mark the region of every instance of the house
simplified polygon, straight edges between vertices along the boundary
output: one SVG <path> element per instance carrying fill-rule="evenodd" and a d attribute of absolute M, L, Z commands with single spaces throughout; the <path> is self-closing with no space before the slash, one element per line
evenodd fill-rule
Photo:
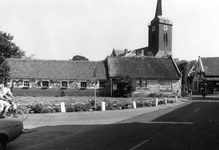
<path fill-rule="evenodd" d="M 148 94 L 153 93 L 177 94 L 180 95 L 181 93 L 181 74 L 177 66 L 171 56 L 169 57 L 158 58 L 154 57 L 125 57 L 109 58 L 107 59 L 108 73 L 109 78 L 112 82 L 111 86 L 112 90 L 112 94 L 116 94 L 117 90 L 117 81 L 113 79 L 118 76 L 127 76 L 127 75 L 132 79 L 134 83 L 136 88 L 135 92 L 140 93 Z"/>
<path fill-rule="evenodd" d="M 60 94 L 63 90 L 67 95 L 93 95 L 94 87 L 94 77 L 96 82 L 97 91 L 98 95 L 100 90 L 103 97 L 110 94 L 106 92 L 107 86 L 107 74 L 105 65 L 103 61 L 76 61 L 68 60 L 64 61 L 54 60 L 33 60 L 11 59 L 7 59 L 6 61 L 10 69 L 9 75 L 10 81 L 13 87 L 13 93 L 17 95 L 31 95 L 38 96 L 36 95 L 53 96 L 60 96 Z"/>
<path fill-rule="evenodd" d="M 128 75 L 134 81 L 136 88 L 136 92 L 143 92 L 148 91 L 148 93 L 168 93 L 172 94 L 180 91 L 180 86 L 181 82 L 180 77 L 180 73 L 171 57 L 166 58 L 144 57 L 122 57 L 124 58 L 116 57 L 117 58 L 108 57 L 103 61 L 74 61 L 70 60 L 68 61 L 46 60 L 33 60 L 11 59 L 7 59 L 6 61 L 10 69 L 9 75 L 10 81 L 13 87 L 13 92 L 15 95 L 48 96 L 60 96 L 63 90 L 67 95 L 72 95 L 76 96 L 85 95 L 89 96 L 94 94 L 94 87 L 97 91 L 97 95 L 102 96 L 117 96 L 117 82 L 114 77 Z M 94 79 L 96 83 L 96 87 L 95 88 Z"/>
<path fill-rule="evenodd" d="M 200 57 L 199 55 L 197 65 L 195 71 L 194 70 L 194 75 L 192 85 L 193 83 L 192 87 L 194 92 L 200 92 L 200 88 L 203 87 L 207 90 L 207 93 L 211 94 L 215 93 L 219 93 L 219 68 L 218 70 L 219 62 L 219 57 Z"/>

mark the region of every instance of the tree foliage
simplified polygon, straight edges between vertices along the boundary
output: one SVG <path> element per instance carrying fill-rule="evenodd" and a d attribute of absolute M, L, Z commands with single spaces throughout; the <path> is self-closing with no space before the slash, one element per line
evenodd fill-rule
<path fill-rule="evenodd" d="M 85 61 L 89 61 L 89 59 L 83 56 L 77 55 L 76 55 L 71 59 L 74 60 Z"/>
<path fill-rule="evenodd" d="M 131 95 L 135 89 L 133 82 L 133 81 L 130 76 L 126 75 L 123 76 L 122 75 L 114 77 L 114 80 L 117 82 L 118 94 L 116 95 L 126 97 L 132 96 Z"/>
<path fill-rule="evenodd" d="M 182 79 L 181 83 L 182 87 L 182 94 L 186 93 L 185 92 L 185 88 L 187 87 L 187 77 L 189 70 L 189 65 L 188 61 L 184 60 L 180 60 L 182 61 L 178 61 L 177 64 L 178 67 L 182 75 Z"/>
<path fill-rule="evenodd" d="M 24 57 L 25 56 L 25 52 L 20 49 L 13 41 L 13 36 L 4 32 L 0 31 L 0 66 L 0 83 L 4 83 L 7 82 L 8 76 L 9 78 L 8 72 L 10 71 L 6 61 L 5 63 L 5 60 L 7 58 L 19 58 L 19 59 Z"/>
<path fill-rule="evenodd" d="M 13 40 L 13 36 L 12 36 L 9 34 L 5 33 L 1 31 L 0 32 L 0 56 L 4 58 L 21 58 L 25 56 L 25 52 L 20 49 L 12 40 Z"/>

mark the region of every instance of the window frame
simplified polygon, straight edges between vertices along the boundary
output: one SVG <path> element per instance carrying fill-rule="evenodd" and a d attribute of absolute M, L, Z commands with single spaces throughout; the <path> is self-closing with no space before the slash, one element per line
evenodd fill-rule
<path fill-rule="evenodd" d="M 23 87 L 28 88 L 30 87 L 30 81 L 28 80 L 24 80 L 23 83 Z M 27 82 L 29 83 L 24 83 Z M 27 87 L 27 85 L 28 85 L 28 86 Z"/>
<path fill-rule="evenodd" d="M 106 86 L 106 82 L 104 81 L 99 81 L 99 88 L 105 88 Z"/>
<path fill-rule="evenodd" d="M 61 88 L 68 88 L 68 84 L 69 86 L 68 82 L 69 81 L 61 81 Z M 63 86 L 63 83 L 66 83 L 66 86 Z"/>
<path fill-rule="evenodd" d="M 49 88 L 49 81 L 47 80 L 43 80 L 42 83 L 42 88 Z M 48 85 L 46 86 L 44 86 L 44 82 L 45 84 L 47 82 Z"/>
<path fill-rule="evenodd" d="M 87 88 L 87 81 L 81 81 L 80 84 L 80 88 Z M 85 87 L 84 85 L 85 83 Z M 83 86 L 82 87 L 82 85 L 83 85 Z"/>

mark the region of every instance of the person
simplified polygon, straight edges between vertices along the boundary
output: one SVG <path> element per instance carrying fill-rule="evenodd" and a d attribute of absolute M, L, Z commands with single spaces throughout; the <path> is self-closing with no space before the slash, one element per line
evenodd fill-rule
<path fill-rule="evenodd" d="M 188 96 L 191 97 L 192 95 L 192 91 L 190 87 L 188 90 Z"/>
<path fill-rule="evenodd" d="M 206 93 L 204 87 L 201 87 L 200 90 L 203 97 L 207 96 L 206 95 Z"/>
<path fill-rule="evenodd" d="M 1 112 L 1 115 L 4 116 L 7 114 L 8 110 L 11 106 L 11 104 L 7 101 L 11 101 L 9 102 L 13 103 L 13 108 L 14 110 L 18 108 L 17 107 L 12 100 L 13 98 L 14 100 L 14 97 L 10 89 L 10 85 L 9 82 L 5 88 L 4 85 L 5 84 L 0 84 L 0 104 L 1 110 L 0 108 Z"/>

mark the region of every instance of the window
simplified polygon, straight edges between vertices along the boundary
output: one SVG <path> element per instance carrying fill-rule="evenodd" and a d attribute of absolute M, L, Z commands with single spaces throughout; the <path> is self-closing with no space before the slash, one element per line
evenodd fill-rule
<path fill-rule="evenodd" d="M 68 82 L 66 81 L 62 81 L 61 85 L 62 83 L 62 88 L 67 88 L 68 86 Z"/>
<path fill-rule="evenodd" d="M 140 86 L 140 80 L 136 80 L 135 84 L 137 87 Z"/>
<path fill-rule="evenodd" d="M 104 88 L 105 88 L 105 82 L 101 81 L 100 80 L 100 84 L 99 87 Z"/>
<path fill-rule="evenodd" d="M 197 90 L 197 81 L 194 81 L 194 89 Z"/>
<path fill-rule="evenodd" d="M 79 87 L 83 88 L 86 88 L 87 86 L 87 82 L 81 82 L 81 86 Z"/>
<path fill-rule="evenodd" d="M 167 45 L 168 47 L 168 34 L 166 33 L 164 33 L 163 38 L 165 48 Z"/>
<path fill-rule="evenodd" d="M 42 84 L 43 87 L 48 87 L 49 86 L 49 82 L 47 81 L 43 81 Z"/>
<path fill-rule="evenodd" d="M 29 87 L 30 85 L 29 81 L 24 81 L 23 85 L 25 86 L 23 87 Z"/>
<path fill-rule="evenodd" d="M 152 34 L 152 42 L 155 42 L 156 40 L 155 34 Z"/>

